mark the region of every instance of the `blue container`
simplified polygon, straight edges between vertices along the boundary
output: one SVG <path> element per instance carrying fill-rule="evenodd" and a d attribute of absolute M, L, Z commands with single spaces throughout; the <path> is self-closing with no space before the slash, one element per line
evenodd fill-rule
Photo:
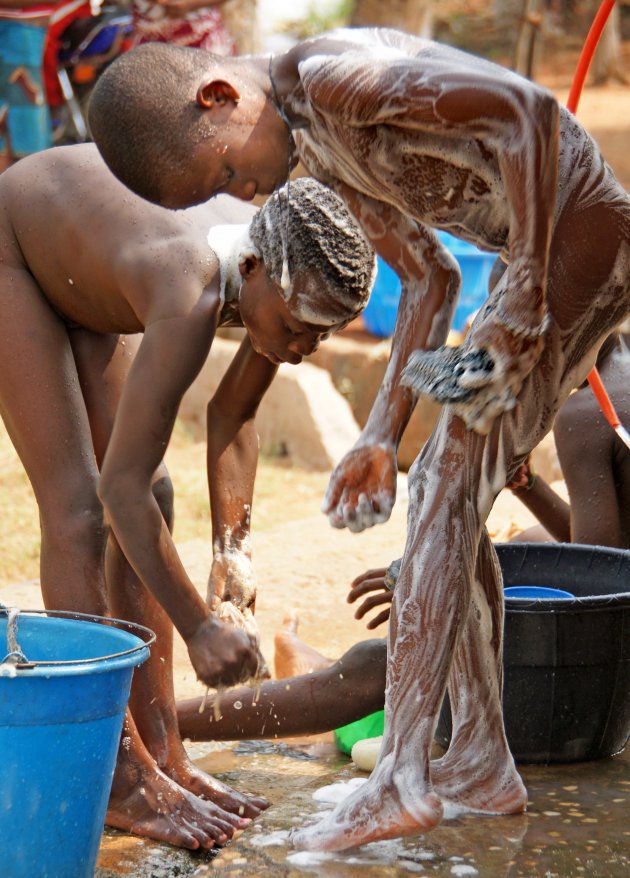
<path fill-rule="evenodd" d="M 485 301 L 488 291 L 488 281 L 497 254 L 481 251 L 476 247 L 445 232 L 437 231 L 437 236 L 457 260 L 462 274 L 462 286 L 458 303 L 451 327 L 460 332 L 464 330 L 467 320 Z M 363 313 L 363 321 L 367 330 L 378 337 L 388 337 L 393 334 L 397 310 L 401 292 L 401 284 L 395 272 L 379 257 L 377 261 L 377 272 L 372 292 L 368 304 Z"/>
<path fill-rule="evenodd" d="M 74 614 L 43 614 L 24 612 L 18 616 L 17 637 L 19 647 L 29 662 L 13 670 L 5 664 L 0 667 L 9 674 L 0 676 L 0 871 L 2 878 L 91 878 L 95 868 L 126 706 L 134 667 L 147 660 L 154 635 L 147 629 L 124 622 Z M 0 613 L 0 663 L 7 652 L 7 612 Z"/>
<path fill-rule="evenodd" d="M 504 594 L 505 598 L 532 600 L 553 599 L 574 599 L 575 595 L 568 591 L 562 589 L 539 586 L 523 586 L 512 586 L 504 588 Z"/>

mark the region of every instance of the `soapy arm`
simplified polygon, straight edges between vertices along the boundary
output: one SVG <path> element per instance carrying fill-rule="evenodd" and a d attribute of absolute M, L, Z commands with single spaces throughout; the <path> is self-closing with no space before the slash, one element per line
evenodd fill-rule
<path fill-rule="evenodd" d="M 256 585 L 251 556 L 250 521 L 254 485 L 258 456 L 258 440 L 255 418 L 259 404 L 277 372 L 277 366 L 254 351 L 249 338 L 245 337 L 207 408 L 207 469 L 213 528 L 213 561 L 209 580 L 207 602 L 214 613 L 223 602 L 231 602 L 240 610 L 255 609 Z"/>
<path fill-rule="evenodd" d="M 398 445 L 415 405 L 416 395 L 400 383 L 400 374 L 412 351 L 418 348 L 435 348 L 444 342 L 449 330 L 460 286 L 460 273 L 455 261 L 440 243 L 432 231 L 413 221 L 390 205 L 371 199 L 340 183 L 333 186 L 345 200 L 379 254 L 399 276 L 402 288 L 390 358 L 384 378 L 366 424 L 353 448 L 338 465 L 332 475 L 322 507 L 332 526 L 357 532 L 388 519 L 395 501 Z"/>

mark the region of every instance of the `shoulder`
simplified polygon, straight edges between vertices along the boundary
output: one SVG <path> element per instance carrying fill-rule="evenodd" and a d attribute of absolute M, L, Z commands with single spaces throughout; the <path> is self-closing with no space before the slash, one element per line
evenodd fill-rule
<path fill-rule="evenodd" d="M 219 261 L 201 235 L 187 230 L 177 229 L 156 239 L 150 244 L 146 241 L 139 247 L 135 241 L 127 247 L 123 247 L 117 256 L 116 275 L 125 296 L 145 325 L 160 319 L 189 315 L 194 311 L 201 320 L 204 313 L 210 318 L 218 313 L 221 306 Z"/>

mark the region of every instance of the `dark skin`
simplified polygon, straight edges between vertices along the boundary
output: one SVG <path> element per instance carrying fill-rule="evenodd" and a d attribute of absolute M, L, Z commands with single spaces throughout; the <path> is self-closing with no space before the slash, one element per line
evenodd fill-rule
<path fill-rule="evenodd" d="M 558 414 L 554 426 L 554 435 L 559 459 L 571 503 L 567 504 L 537 475 L 531 488 L 515 487 L 512 491 L 536 516 L 551 537 L 561 541 L 600 545 L 630 549 L 630 458 L 627 449 L 608 424 L 590 387 L 585 384 L 570 397 Z M 630 354 L 622 337 L 616 331 L 604 341 L 596 365 L 622 423 L 630 424 Z M 533 535 L 526 531 L 519 539 L 532 539 Z"/>
<path fill-rule="evenodd" d="M 381 757 L 368 782 L 315 825 L 295 833 L 295 845 L 308 849 L 339 850 L 376 840 L 427 831 L 443 819 L 443 801 L 494 814 L 519 813 L 528 801 L 506 740 L 501 708 L 503 611 L 499 568 L 485 526 L 495 497 L 547 431 L 571 390 L 585 379 L 603 340 L 630 310 L 627 282 L 630 203 L 590 137 L 548 92 L 494 64 L 399 32 L 349 30 L 308 40 L 271 59 L 244 59 L 219 67 L 204 59 L 199 62 L 197 101 L 215 127 L 205 143 L 189 144 L 193 153 L 186 177 L 163 181 L 162 199 L 172 206 L 193 203 L 219 190 L 249 198 L 275 179 L 295 145 L 309 173 L 341 194 L 378 252 L 402 278 L 402 293 L 388 370 L 361 438 L 333 473 L 325 505 L 332 525 L 360 530 L 380 520 L 394 501 L 396 445 L 420 391 L 446 404 L 434 432 L 410 472 L 409 529 L 390 620 L 386 728 Z M 444 347 L 460 280 L 454 263 L 436 241 L 430 227 L 445 228 L 510 260 L 508 272 L 476 319 L 463 346 L 454 352 Z M 456 733 L 443 760 L 429 765 L 432 727 L 448 682 Z M 285 122 L 291 136 L 282 153 L 275 148 Z"/>
<path fill-rule="evenodd" d="M 263 684 L 258 696 L 250 688 L 233 689 L 221 699 L 221 718 L 215 717 L 212 703 L 200 714 L 201 699 L 178 702 L 177 711 L 181 734 L 194 740 L 252 738 L 267 736 L 286 737 L 330 731 L 383 708 L 387 649 L 386 640 L 373 639 L 357 644 L 336 662 L 330 662 L 294 636 L 284 646 L 284 661 L 288 669 L 303 666 L 303 675 L 281 674 L 288 679 Z M 630 458 L 626 448 L 606 421 L 591 388 L 586 384 L 574 393 L 559 412 L 554 425 L 554 436 L 571 503 L 567 504 L 538 474 L 528 489 L 527 484 L 533 473 L 526 462 L 510 487 L 514 493 L 541 522 L 519 535 L 518 540 L 554 540 L 630 549 Z M 603 344 L 596 364 L 623 424 L 630 423 L 630 353 L 622 337 L 615 331 Z M 347 600 L 358 605 L 354 618 L 361 620 L 371 615 L 365 626 L 372 631 L 389 620 L 393 592 L 384 585 L 387 568 L 375 568 L 354 579 Z M 270 708 L 277 718 L 270 723 Z M 236 701 L 244 706 L 234 711 Z"/>
<path fill-rule="evenodd" d="M 208 229 L 217 223 L 247 226 L 254 209 L 226 198 L 185 213 L 171 213 L 135 198 L 110 175 L 92 144 L 44 151 L 19 162 L 0 178 L 0 296 L 3 318 L 0 406 L 5 425 L 28 473 L 38 503 L 41 522 L 41 584 L 46 607 L 122 617 L 145 624 L 158 634 L 150 659 L 135 676 L 107 817 L 107 824 L 191 849 L 223 843 L 268 805 L 264 799 L 231 790 L 191 764 L 178 734 L 172 680 L 172 618 L 186 642 L 197 674 L 207 685 L 234 684 L 256 671 L 257 651 L 247 635 L 214 619 L 181 565 L 172 540 L 172 487 L 162 460 L 181 397 L 207 356 L 219 317 L 219 265 L 207 242 Z M 278 368 L 246 340 L 210 411 L 215 448 L 239 435 L 232 460 L 254 474 L 257 451 L 254 422 L 255 408 Z M 264 301 L 270 314 L 286 323 L 254 328 L 255 344 L 293 362 L 316 347 L 323 332 L 295 322 L 259 260 L 252 258 L 241 266 L 243 302 Z M 217 545 L 221 548 L 223 510 L 227 521 L 243 511 L 232 507 L 221 481 L 226 476 L 219 465 L 211 486 Z M 221 589 L 212 573 L 210 593 Z M 236 410 L 227 403 L 239 399 Z"/>

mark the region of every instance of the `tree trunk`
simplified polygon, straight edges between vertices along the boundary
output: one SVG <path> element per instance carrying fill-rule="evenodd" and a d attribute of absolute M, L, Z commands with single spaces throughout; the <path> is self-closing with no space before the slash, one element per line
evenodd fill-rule
<path fill-rule="evenodd" d="M 541 31 L 543 22 L 542 11 L 542 0 L 523 0 L 513 66 L 515 71 L 531 79 L 534 79 L 535 63 L 538 59 Z"/>
<path fill-rule="evenodd" d="M 412 34 L 420 34 L 424 36 L 430 36 L 431 26 L 432 0 L 385 0 L 355 0 L 355 2 L 350 24 L 354 26 L 369 26 L 390 27 L 400 29 Z"/>
<path fill-rule="evenodd" d="M 621 46 L 619 5 L 617 3 L 613 8 L 598 44 L 592 63 L 592 82 L 596 85 L 601 85 L 612 79 L 616 80 L 622 84 L 627 84 L 628 80 L 624 73 L 621 58 Z M 595 2 L 593 9 L 593 15 L 597 10 L 600 2 Z"/>

